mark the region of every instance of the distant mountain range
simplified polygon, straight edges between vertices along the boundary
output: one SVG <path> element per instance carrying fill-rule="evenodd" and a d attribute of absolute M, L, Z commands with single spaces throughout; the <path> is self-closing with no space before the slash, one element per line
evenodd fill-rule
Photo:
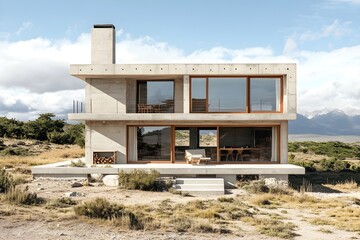
<path fill-rule="evenodd" d="M 334 110 L 327 113 L 322 113 L 314 116 L 310 119 L 300 114 L 297 115 L 297 120 L 289 121 L 289 134 L 309 134 L 332 135 L 360 135 L 360 115 L 352 116 L 347 115 L 340 110 Z"/>

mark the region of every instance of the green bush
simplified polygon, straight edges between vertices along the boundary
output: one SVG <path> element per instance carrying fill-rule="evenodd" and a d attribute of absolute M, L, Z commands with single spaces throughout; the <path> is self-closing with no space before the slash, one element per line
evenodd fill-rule
<path fill-rule="evenodd" d="M 135 214 L 128 210 L 122 205 L 111 203 L 107 200 L 103 198 L 96 198 L 96 199 L 85 202 L 82 204 L 74 207 L 74 211 L 76 215 L 83 216 L 90 218 L 95 218 L 107 220 L 111 220 L 115 223 L 119 225 L 128 227 L 130 229 L 134 229 L 138 230 L 140 229 L 144 229 L 144 221 L 138 219 L 138 218 Z M 150 218 L 145 220 L 150 221 Z"/>
<path fill-rule="evenodd" d="M 37 199 L 37 194 L 35 193 L 28 192 L 28 188 L 27 186 L 24 188 L 16 186 L 12 186 L 11 188 L 7 190 L 4 196 L 4 200 L 8 202 L 13 204 L 24 205 L 35 205 L 43 202 L 42 201 L 42 200 L 38 198 Z"/>
<path fill-rule="evenodd" d="M 355 144 L 349 144 L 341 142 L 336 141 L 324 142 L 317 142 L 307 141 L 305 142 L 301 142 L 289 143 L 288 148 L 289 152 L 302 152 L 306 153 L 310 151 L 318 155 L 325 155 L 325 156 L 337 158 L 342 160 L 348 158 L 355 158 L 360 159 L 360 146 Z"/>
<path fill-rule="evenodd" d="M 128 173 L 123 171 L 122 170 L 119 174 L 119 186 L 122 188 L 134 190 L 136 189 L 140 190 L 151 191 L 155 191 L 159 189 L 159 186 L 157 180 L 160 174 L 156 171 L 155 170 L 151 170 L 150 172 L 142 170 L 138 170 L 136 169 Z"/>
<path fill-rule="evenodd" d="M 6 148 L 0 152 L 1 155 L 6 156 L 12 155 L 19 156 L 25 156 L 29 155 L 29 154 L 28 150 L 21 148 L 12 148 L 8 147 L 10 148 Z"/>
<path fill-rule="evenodd" d="M 7 191 L 12 187 L 15 185 L 14 182 L 13 178 L 5 169 L 1 169 L 0 172 L 0 193 L 6 192 Z"/>
<path fill-rule="evenodd" d="M 293 162 L 293 164 L 303 167 L 304 167 L 307 172 L 313 172 L 317 170 L 315 166 L 315 163 L 311 161 L 301 161 L 299 162 Z"/>
<path fill-rule="evenodd" d="M 85 216 L 90 218 L 94 218 L 107 219 L 109 220 L 117 218 L 125 214 L 125 209 L 123 205 L 113 204 L 110 203 L 110 202 L 103 198 L 96 198 L 96 199 L 85 202 L 79 206 L 75 206 L 74 209 L 75 213 L 80 216 Z"/>
<path fill-rule="evenodd" d="M 77 201 L 74 200 L 68 197 L 63 197 L 55 199 L 47 203 L 47 208 L 64 208 L 72 206 L 77 205 Z"/>
<path fill-rule="evenodd" d="M 339 160 L 335 158 L 330 158 L 332 159 L 322 159 L 320 162 L 321 169 L 317 169 L 319 170 L 326 171 L 330 171 L 339 172 L 345 170 L 346 170 L 347 164 L 345 161 Z"/>
<path fill-rule="evenodd" d="M 267 193 L 269 192 L 269 188 L 265 185 L 265 181 L 263 180 L 253 180 L 242 186 L 242 188 L 251 193 Z"/>
<path fill-rule="evenodd" d="M 82 160 L 79 160 L 75 161 L 71 161 L 70 167 L 85 167 L 86 166 L 85 162 L 81 161 Z"/>
<path fill-rule="evenodd" d="M 349 168 L 349 170 L 353 171 L 354 172 L 360 172 L 360 164 L 351 164 Z"/>

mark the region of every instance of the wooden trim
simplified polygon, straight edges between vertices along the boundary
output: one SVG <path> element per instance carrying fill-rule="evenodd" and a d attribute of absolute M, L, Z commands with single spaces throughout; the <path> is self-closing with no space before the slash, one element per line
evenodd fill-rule
<path fill-rule="evenodd" d="M 171 132 L 170 137 L 171 135 L 170 146 L 170 155 L 171 159 L 170 159 L 173 164 L 175 161 L 175 128 L 174 126 L 170 126 L 171 128 Z"/>
<path fill-rule="evenodd" d="M 137 107 L 139 103 L 139 85 L 140 83 L 149 82 L 173 82 L 173 112 L 171 113 L 176 113 L 175 110 L 175 92 L 175 78 L 173 79 L 149 79 L 145 80 L 141 79 L 136 79 L 136 96 L 135 109 L 135 113 L 139 113 L 138 111 L 138 107 Z"/>
<path fill-rule="evenodd" d="M 220 162 L 220 135 L 219 128 L 221 127 L 217 126 L 217 157 L 216 161 L 219 162 Z"/>
<path fill-rule="evenodd" d="M 126 151 L 126 164 L 128 164 L 129 160 L 128 161 L 129 151 L 128 147 L 129 145 L 128 141 L 129 135 L 129 127 L 130 126 L 126 125 L 126 147 L 125 145 Z"/>
<path fill-rule="evenodd" d="M 281 151 L 280 153 L 281 147 L 280 148 L 281 140 L 280 142 L 281 137 L 281 133 L 280 128 L 281 130 L 281 125 L 279 125 L 277 129 L 277 147 L 278 145 L 277 154 L 278 152 L 277 162 L 275 162 L 280 164 L 282 162 L 280 161 L 281 155 Z"/>
<path fill-rule="evenodd" d="M 254 76 L 248 75 L 237 75 L 225 76 L 221 75 L 209 76 L 206 75 L 204 76 L 189 76 L 190 93 L 190 97 L 189 101 L 190 105 L 190 113 L 205 114 L 215 114 L 213 113 L 222 114 L 242 114 L 246 113 L 247 114 L 251 113 L 258 114 L 270 114 L 283 113 L 284 83 L 284 75 L 258 75 Z M 209 78 L 246 78 L 246 104 L 245 111 L 241 112 L 209 112 L 208 106 L 209 96 Z M 252 111 L 251 108 L 251 82 L 251 78 L 280 78 L 280 97 L 279 102 L 280 106 L 279 111 Z M 192 105 L 192 78 L 205 78 L 206 84 L 206 112 L 193 112 Z"/>
<path fill-rule="evenodd" d="M 280 164 L 280 155 L 281 155 L 280 151 L 281 147 L 280 146 L 281 142 L 280 140 L 281 136 L 280 135 L 281 131 L 280 130 L 281 126 L 279 122 L 279 124 L 254 125 L 223 125 L 219 124 L 213 125 L 177 125 L 173 124 L 169 125 L 151 124 L 135 125 L 127 125 L 126 134 L 126 163 L 133 164 L 158 163 L 187 164 L 186 161 L 182 162 L 176 162 L 175 153 L 175 128 L 179 127 L 180 128 L 185 128 L 196 127 L 199 131 L 202 128 L 216 128 L 217 134 L 217 144 L 216 149 L 217 153 L 217 157 L 216 161 L 210 161 L 209 164 Z M 263 127 L 278 127 L 277 132 L 277 161 L 273 162 L 227 162 L 225 163 L 220 161 L 220 127 L 246 127 L 250 128 Z M 152 161 L 153 160 L 139 160 L 137 161 L 129 160 L 128 156 L 129 150 L 129 144 L 128 140 L 129 136 L 129 127 L 150 127 L 153 126 L 158 126 L 169 127 L 171 128 L 170 135 L 170 159 L 164 159 Z M 200 148 L 199 143 L 200 145 L 200 135 L 198 132 L 198 147 Z M 208 148 L 216 148 L 212 146 Z"/>
<path fill-rule="evenodd" d="M 209 83 L 208 76 L 205 81 L 206 81 L 206 86 L 205 84 L 206 88 L 206 112 L 209 112 Z"/>
<path fill-rule="evenodd" d="M 250 99 L 250 77 L 247 77 L 246 84 L 246 113 L 250 113 L 251 112 Z"/>

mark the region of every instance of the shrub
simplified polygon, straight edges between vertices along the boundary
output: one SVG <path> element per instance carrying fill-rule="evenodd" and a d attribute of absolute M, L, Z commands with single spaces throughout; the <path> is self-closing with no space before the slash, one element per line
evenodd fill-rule
<path fill-rule="evenodd" d="M 244 185 L 242 188 L 251 193 L 267 193 L 269 192 L 269 188 L 265 185 L 265 181 L 263 180 L 256 180 L 248 182 L 248 184 Z"/>
<path fill-rule="evenodd" d="M 62 197 L 57 199 L 51 200 L 51 201 L 47 203 L 47 208 L 64 208 L 72 206 L 77 205 L 77 201 L 74 200 L 68 197 Z"/>
<path fill-rule="evenodd" d="M 219 197 L 217 200 L 220 202 L 224 202 L 233 203 L 234 202 L 234 198 L 229 197 L 231 198 L 225 197 Z"/>
<path fill-rule="evenodd" d="M 360 172 L 360 164 L 351 164 L 349 170 L 353 171 L 354 172 Z"/>
<path fill-rule="evenodd" d="M 143 221 L 139 221 L 136 215 L 129 211 L 122 205 L 110 203 L 110 202 L 103 198 L 96 198 L 96 199 L 85 202 L 82 204 L 74 207 L 74 211 L 76 215 L 83 216 L 90 218 L 95 218 L 107 220 L 113 220 L 115 224 L 128 227 L 131 229 L 144 229 L 144 225 Z M 151 219 L 146 219 L 149 220 Z"/>
<path fill-rule="evenodd" d="M 192 220 L 187 217 L 183 216 L 179 217 L 172 218 L 171 223 L 173 223 L 175 228 L 178 232 L 185 232 L 189 229 L 191 228 L 192 224 Z"/>
<path fill-rule="evenodd" d="M 294 164 L 299 166 L 304 167 L 307 172 L 312 172 L 316 171 L 315 163 L 311 161 L 302 161 L 298 162 L 291 162 Z"/>
<path fill-rule="evenodd" d="M 6 192 L 4 196 L 4 200 L 9 202 L 9 203 L 21 205 L 33 205 L 41 203 L 42 201 L 41 199 L 37 198 L 37 194 L 35 193 L 28 192 L 28 186 L 25 187 L 25 188 L 14 186 L 13 186 Z"/>
<path fill-rule="evenodd" d="M 0 193 L 5 192 L 15 185 L 14 182 L 13 178 L 5 169 L 1 169 L 3 170 L 0 170 Z"/>
<path fill-rule="evenodd" d="M 138 170 L 136 169 L 128 173 L 121 171 L 119 174 L 119 186 L 123 188 L 128 189 L 134 190 L 135 189 L 149 191 L 154 191 L 159 189 L 158 185 L 157 180 L 160 174 L 156 171 L 155 170 L 151 170 L 150 172 L 142 170 Z"/>
<path fill-rule="evenodd" d="M 74 207 L 74 210 L 77 215 L 92 218 L 108 219 L 109 220 L 117 218 L 125 214 L 125 209 L 123 205 L 113 204 L 110 203 L 110 202 L 103 198 L 96 198 L 96 199 L 85 202 L 83 204 Z"/>
<path fill-rule="evenodd" d="M 345 161 L 339 160 L 335 158 L 330 158 L 332 159 L 322 159 L 320 162 L 321 170 L 324 171 L 332 171 L 339 172 L 345 170 L 347 166 L 347 164 Z"/>
<path fill-rule="evenodd" d="M 29 155 L 29 153 L 26 149 L 15 147 L 17 148 L 13 148 L 9 147 L 10 148 L 5 148 L 5 149 L 1 151 L 1 155 L 6 156 L 12 155 L 19 156 L 24 156 Z"/>
<path fill-rule="evenodd" d="M 82 160 L 79 160 L 75 161 L 71 161 L 70 167 L 85 167 L 86 166 L 85 162 L 81 161 Z"/>

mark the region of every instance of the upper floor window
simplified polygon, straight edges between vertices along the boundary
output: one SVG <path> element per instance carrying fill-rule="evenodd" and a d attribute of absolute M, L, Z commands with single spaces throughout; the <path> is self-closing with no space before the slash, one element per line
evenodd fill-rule
<path fill-rule="evenodd" d="M 264 111 L 275 112 L 280 112 L 280 78 L 250 78 L 250 112 L 260 112 Z"/>
<path fill-rule="evenodd" d="M 174 113 L 174 81 L 170 80 L 150 80 L 148 81 L 137 81 L 137 113 Z"/>
<path fill-rule="evenodd" d="M 281 105 L 282 77 L 227 77 L 195 77 L 191 79 L 191 112 L 196 113 L 206 112 L 211 113 L 225 112 L 232 113 L 267 112 L 281 112 Z"/>

